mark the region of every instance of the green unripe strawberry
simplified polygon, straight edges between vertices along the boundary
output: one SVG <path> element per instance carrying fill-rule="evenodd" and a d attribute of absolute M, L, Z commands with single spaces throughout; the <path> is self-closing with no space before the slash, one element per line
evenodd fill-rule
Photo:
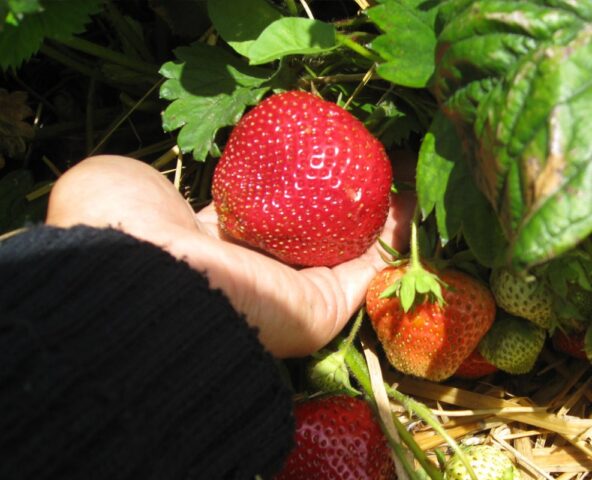
<path fill-rule="evenodd" d="M 521 374 L 528 373 L 533 367 L 544 345 L 546 336 L 546 330 L 522 318 L 503 312 L 499 312 L 493 325 L 481 341 L 478 348 L 484 358 L 501 370 L 511 374 Z"/>
<path fill-rule="evenodd" d="M 513 274 L 506 269 L 502 268 L 493 271 L 490 280 L 490 285 L 498 306 L 512 314 L 527 319 L 543 328 L 549 328 L 553 326 L 555 316 L 553 309 L 553 297 L 550 291 L 536 279 L 532 280 L 527 280 Z"/>
<path fill-rule="evenodd" d="M 476 475 L 479 480 L 519 480 L 522 478 L 520 473 L 511 461 L 500 449 L 493 446 L 483 445 L 477 445 L 468 447 L 463 450 L 469 461 Z M 444 480 L 470 480 L 471 478 L 465 466 L 456 453 L 448 462 L 445 467 Z"/>

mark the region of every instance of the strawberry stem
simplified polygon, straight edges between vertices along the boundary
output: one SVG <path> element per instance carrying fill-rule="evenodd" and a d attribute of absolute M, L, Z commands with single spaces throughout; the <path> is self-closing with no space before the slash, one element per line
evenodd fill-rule
<path fill-rule="evenodd" d="M 437 302 L 441 307 L 445 303 L 442 293 L 442 286 L 447 287 L 447 285 L 435 274 L 429 271 L 424 268 L 420 259 L 417 225 L 420 210 L 416 209 L 411 225 L 410 263 L 404 275 L 387 288 L 380 294 L 380 298 L 389 298 L 395 296 L 399 298 L 403 309 L 406 313 L 416 305 L 423 302 L 426 298 L 431 302 Z"/>
<path fill-rule="evenodd" d="M 395 426 L 399 432 L 402 441 L 406 444 L 425 471 L 431 480 L 443 480 L 442 474 L 435 464 L 428 459 L 425 453 L 401 423 L 393 416 Z M 374 398 L 368 368 L 363 355 L 354 347 L 348 349 L 345 359 L 348 368 L 358 383 L 362 388 L 368 397 Z M 446 432 L 428 408 L 424 406 L 423 410 L 419 409 L 419 413 L 415 414 L 423 419 L 423 416 L 429 416 L 431 422 L 440 427 L 438 430 L 435 425 L 430 425 L 444 437 Z M 387 390 L 387 394 L 396 400 L 395 393 L 402 399 L 408 398 L 385 383 Z M 399 402 L 406 408 L 418 408 L 413 404 L 405 403 Z M 449 436 L 448 436 L 453 443 L 455 441 Z M 407 410 L 414 413 L 414 410 Z M 406 463 L 402 460 L 403 465 Z M 404 434 L 401 430 L 405 430 Z M 394 451 L 398 455 L 397 450 Z"/>
<path fill-rule="evenodd" d="M 454 438 L 450 436 L 446 430 L 440 423 L 427 406 L 400 392 L 386 383 L 385 386 L 388 396 L 399 402 L 407 411 L 416 415 L 437 432 L 459 456 L 462 462 L 465 466 L 472 480 L 479 480 L 474 472 L 468 459 Z"/>
<path fill-rule="evenodd" d="M 290 15 L 295 17 L 298 16 L 298 9 L 296 4 L 294 0 L 286 0 L 285 2 L 287 7 L 290 14 Z"/>
<path fill-rule="evenodd" d="M 379 63 L 383 60 L 371 51 L 366 48 L 345 35 L 340 33 L 336 33 L 336 39 L 339 44 L 348 48 L 352 50 L 361 56 L 372 62 Z"/>
<path fill-rule="evenodd" d="M 342 343 L 339 348 L 343 355 L 345 355 L 355 339 L 360 329 L 365 313 L 365 308 L 361 307 L 358 313 L 350 331 L 347 337 Z"/>
<path fill-rule="evenodd" d="M 411 268 L 422 268 L 421 262 L 419 258 L 419 245 L 417 235 L 417 222 L 414 218 L 411 224 Z"/>

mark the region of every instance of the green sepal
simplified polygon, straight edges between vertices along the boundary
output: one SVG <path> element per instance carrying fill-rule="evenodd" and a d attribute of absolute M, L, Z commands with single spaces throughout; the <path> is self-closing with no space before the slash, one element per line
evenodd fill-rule
<path fill-rule="evenodd" d="M 403 310 L 407 313 L 416 304 L 421 303 L 427 299 L 431 304 L 436 302 L 441 306 L 445 304 L 442 292 L 442 286 L 448 287 L 437 275 L 426 270 L 423 267 L 411 266 L 408 271 L 380 294 L 379 298 L 390 298 L 395 296 L 400 299 Z"/>
<path fill-rule="evenodd" d="M 310 383 L 313 388 L 322 392 L 345 392 L 354 395 L 358 395 L 362 393 L 351 386 L 350 375 L 345 360 L 345 354 L 341 349 L 335 352 L 325 349 L 313 354 L 307 368 L 307 376 Z"/>

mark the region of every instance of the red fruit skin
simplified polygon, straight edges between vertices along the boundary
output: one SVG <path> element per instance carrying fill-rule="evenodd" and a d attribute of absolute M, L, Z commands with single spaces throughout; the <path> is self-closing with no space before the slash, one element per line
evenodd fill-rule
<path fill-rule="evenodd" d="M 569 335 L 558 329 L 555 332 L 552 337 L 552 342 L 553 346 L 556 350 L 567 354 L 572 357 L 580 359 L 587 360 L 587 357 L 584 348 L 584 344 L 585 332 L 570 333 Z"/>
<path fill-rule="evenodd" d="M 461 364 L 454 374 L 457 377 L 465 379 L 477 379 L 493 373 L 497 372 L 498 368 L 490 363 L 480 354 L 478 350 L 474 350 Z"/>
<path fill-rule="evenodd" d="M 232 237 L 264 251 L 289 264 L 303 266 L 332 266 L 361 255 L 371 246 L 380 233 L 387 217 L 392 176 L 391 165 L 382 145 L 358 119 L 337 105 L 300 90 L 270 96 L 244 116 L 233 130 L 214 173 L 212 191 L 221 229 Z"/>
<path fill-rule="evenodd" d="M 296 422 L 295 446 L 289 455 L 280 473 L 276 476 L 274 480 L 310 480 L 314 479 L 333 480 L 349 479 L 356 480 L 390 480 L 395 478 L 395 471 L 387 441 L 368 403 L 364 400 L 343 395 L 321 397 L 296 404 L 294 413 Z"/>
<path fill-rule="evenodd" d="M 402 308 L 399 298 L 379 298 L 380 294 L 404 274 L 409 265 L 399 267 L 387 267 L 377 274 L 369 285 L 366 297 L 366 308 L 374 328 L 390 363 L 398 370 L 404 373 L 435 381 L 442 381 L 453 375 L 464 360 L 474 349 L 493 323 L 495 316 L 496 306 L 493 296 L 490 291 L 483 283 L 460 271 L 449 269 L 438 273 L 441 280 L 452 288 L 442 288 L 445 306 L 425 301 L 405 313 Z"/>

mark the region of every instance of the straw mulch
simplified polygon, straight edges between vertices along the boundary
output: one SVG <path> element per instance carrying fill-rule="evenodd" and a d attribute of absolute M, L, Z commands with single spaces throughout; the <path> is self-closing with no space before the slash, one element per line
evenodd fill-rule
<path fill-rule="evenodd" d="M 382 380 L 431 408 L 451 436 L 460 444 L 494 444 L 505 450 L 519 468 L 524 479 L 546 479 L 575 480 L 592 479 L 592 365 L 587 362 L 569 358 L 546 347 L 535 369 L 527 375 L 515 376 L 499 373 L 477 380 L 468 381 L 453 378 L 443 383 L 435 383 L 399 374 L 384 361 L 374 369 L 369 361 L 370 373 L 376 380 L 376 386 Z M 411 432 L 421 448 L 431 454 L 435 448 L 448 455 L 452 451 L 439 434 L 408 414 L 402 406 L 390 400 L 388 407 Z M 365 346 L 366 358 L 381 357 L 380 348 L 373 341 Z"/>

